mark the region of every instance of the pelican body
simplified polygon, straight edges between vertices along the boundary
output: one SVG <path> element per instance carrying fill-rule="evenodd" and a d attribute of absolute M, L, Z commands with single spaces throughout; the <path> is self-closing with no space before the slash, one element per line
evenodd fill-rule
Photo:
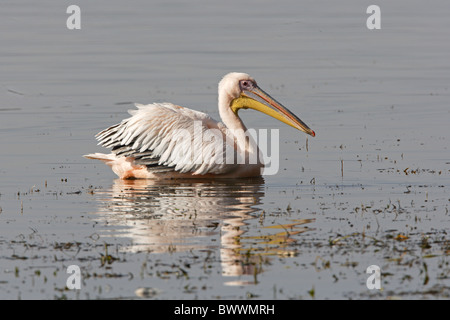
<path fill-rule="evenodd" d="M 104 161 L 122 179 L 206 178 L 236 178 L 260 176 L 264 166 L 260 150 L 238 115 L 240 109 L 253 109 L 264 113 L 314 137 L 315 133 L 303 121 L 261 89 L 258 86 L 255 80 L 247 74 L 233 72 L 224 76 L 218 87 L 218 107 L 222 123 L 215 120 L 205 113 L 168 103 L 157 103 L 146 105 L 136 104 L 137 110 L 130 110 L 131 117 L 98 133 L 96 137 L 101 146 L 113 149 L 111 154 L 95 153 L 83 157 Z"/>

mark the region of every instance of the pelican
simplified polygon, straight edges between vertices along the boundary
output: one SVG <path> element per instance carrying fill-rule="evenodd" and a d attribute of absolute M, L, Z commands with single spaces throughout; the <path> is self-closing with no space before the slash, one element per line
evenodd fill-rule
<path fill-rule="evenodd" d="M 85 155 L 86 158 L 100 160 L 111 167 L 113 171 L 122 179 L 207 178 L 233 178 L 260 177 L 264 166 L 260 151 L 253 138 L 247 134 L 247 129 L 237 113 L 241 109 L 253 109 L 266 114 L 290 126 L 314 137 L 316 133 L 294 114 L 257 86 L 255 79 L 244 73 L 233 72 L 224 76 L 218 86 L 218 108 L 222 123 L 215 120 L 205 113 L 168 103 L 155 103 L 147 105 L 136 104 L 137 110 L 128 110 L 132 116 L 98 133 L 96 138 L 101 146 L 113 149 L 111 154 L 96 153 Z"/>

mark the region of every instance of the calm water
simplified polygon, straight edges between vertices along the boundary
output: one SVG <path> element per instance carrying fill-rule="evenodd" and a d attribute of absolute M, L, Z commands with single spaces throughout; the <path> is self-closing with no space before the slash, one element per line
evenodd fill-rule
<path fill-rule="evenodd" d="M 449 117 L 450 52 L 448 19 L 450 8 L 445 1 L 433 1 L 433 5 L 419 1 L 380 1 L 382 30 L 367 30 L 366 25 L 368 2 L 261 1 L 191 2 L 143 1 L 76 1 L 81 9 L 81 30 L 66 29 L 67 7 L 73 3 L 48 1 L 3 1 L 0 9 L 0 299 L 47 299 L 140 298 L 163 299 L 388 299 L 447 299 L 450 294 L 449 239 L 450 217 L 448 212 L 450 180 Z M 94 134 L 124 118 L 134 102 L 146 103 L 167 101 L 209 113 L 217 119 L 217 82 L 229 71 L 247 72 L 258 80 L 258 84 L 304 120 L 318 134 L 314 139 L 250 110 L 239 113 L 249 128 L 280 128 L 280 171 L 261 180 L 229 181 L 119 182 L 107 166 L 81 157 L 85 153 L 104 151 L 95 142 Z M 67 267 L 74 264 L 81 268 L 82 287 L 79 291 L 66 289 Z M 366 268 L 372 264 L 380 266 L 382 290 L 368 290 Z"/>

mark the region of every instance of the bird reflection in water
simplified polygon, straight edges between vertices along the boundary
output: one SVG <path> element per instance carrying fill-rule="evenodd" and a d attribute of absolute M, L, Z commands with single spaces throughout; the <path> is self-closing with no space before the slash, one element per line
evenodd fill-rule
<path fill-rule="evenodd" d="M 106 223 L 104 235 L 132 239 L 132 245 L 127 247 L 127 251 L 158 253 L 197 250 L 206 250 L 219 251 L 223 276 L 255 275 L 263 271 L 263 267 L 273 255 L 292 256 L 297 253 L 292 247 L 296 234 L 312 229 L 302 226 L 313 221 L 309 219 L 291 220 L 292 223 L 281 225 L 266 225 L 265 219 L 266 213 L 258 208 L 264 195 L 264 178 L 253 179 L 239 180 L 202 181 L 192 180 L 115 180 L 111 190 L 98 190 L 97 194 L 101 203 L 98 211 L 100 223 Z M 242 281 L 226 283 L 231 285 L 236 284 L 243 285 Z"/>

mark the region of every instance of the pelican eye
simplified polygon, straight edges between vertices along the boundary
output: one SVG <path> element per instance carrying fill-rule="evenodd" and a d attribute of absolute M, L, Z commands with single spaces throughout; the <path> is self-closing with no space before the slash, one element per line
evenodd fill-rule
<path fill-rule="evenodd" d="M 250 80 L 242 80 L 239 82 L 241 90 L 249 90 L 254 88 L 254 83 Z"/>

